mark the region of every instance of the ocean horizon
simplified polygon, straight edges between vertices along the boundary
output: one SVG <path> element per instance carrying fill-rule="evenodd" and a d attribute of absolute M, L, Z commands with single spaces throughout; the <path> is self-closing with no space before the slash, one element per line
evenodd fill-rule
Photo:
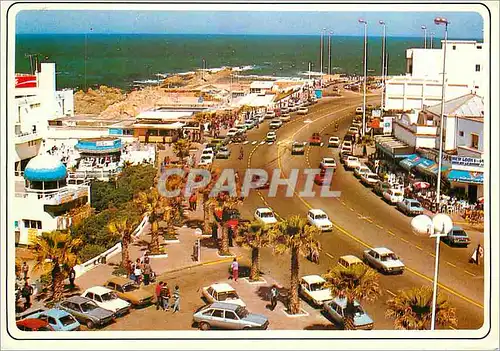
<path fill-rule="evenodd" d="M 246 67 L 240 74 L 259 75 L 282 77 L 298 77 L 308 70 L 309 61 L 313 64 L 312 71 L 319 71 L 320 35 L 194 34 L 127 34 L 105 33 L 75 34 L 71 33 L 52 33 L 48 34 L 16 34 L 15 46 L 16 62 L 16 73 L 29 73 L 30 67 L 27 54 L 40 54 L 40 59 L 56 63 L 58 89 L 67 88 L 78 89 L 102 85 L 118 87 L 126 90 L 131 88 L 134 81 L 156 79 L 156 74 L 169 75 L 191 71 L 201 68 L 204 60 L 207 68 L 234 67 Z M 339 36 L 331 35 L 331 64 L 333 73 L 361 74 L 363 67 L 363 36 Z M 389 75 L 405 74 L 405 49 L 423 46 L 423 38 L 415 37 L 392 37 L 387 37 L 388 71 Z M 368 40 L 368 69 L 370 75 L 381 74 L 382 36 L 370 36 Z M 328 68 L 328 36 L 324 36 L 324 73 Z M 440 39 L 434 38 L 434 47 L 439 44 Z"/>

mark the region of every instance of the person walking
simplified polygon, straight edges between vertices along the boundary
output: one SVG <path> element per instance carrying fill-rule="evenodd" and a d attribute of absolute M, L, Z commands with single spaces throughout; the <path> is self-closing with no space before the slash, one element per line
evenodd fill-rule
<path fill-rule="evenodd" d="M 163 309 L 164 309 L 163 304 L 162 297 L 162 293 L 163 281 L 161 281 L 156 285 L 155 289 L 156 303 L 156 310 Z"/>
<path fill-rule="evenodd" d="M 162 297 L 163 309 L 166 311 L 168 311 L 170 303 L 171 293 L 167 283 L 163 283 L 165 284 L 162 287 Z"/>
<path fill-rule="evenodd" d="M 31 305 L 31 301 L 30 303 L 31 296 L 33 293 L 33 288 L 29 285 L 27 280 L 26 279 L 24 287 L 22 289 L 22 293 L 21 291 L 22 296 L 25 300 L 24 305 L 24 309 L 27 310 Z"/>
<path fill-rule="evenodd" d="M 270 309 L 272 312 L 275 308 L 277 304 L 279 292 L 276 286 L 277 285 L 273 285 L 270 292 L 270 296 L 271 304 Z"/>
<path fill-rule="evenodd" d="M 135 281 L 137 285 L 140 285 L 141 281 L 142 274 L 142 270 L 139 263 L 136 263 L 135 270 L 134 268 L 134 273 Z"/>
<path fill-rule="evenodd" d="M 180 311 L 180 296 L 179 287 L 177 284 L 174 289 L 173 295 L 174 301 L 173 309 L 173 313 Z"/>
<path fill-rule="evenodd" d="M 29 267 L 25 261 L 24 260 L 22 267 L 22 271 L 24 280 L 28 279 Z"/>
<path fill-rule="evenodd" d="M 149 285 L 150 279 L 150 278 L 152 271 L 151 267 L 149 263 L 149 258 L 146 258 L 145 261 L 143 270 L 144 284 L 145 286 Z"/>
<path fill-rule="evenodd" d="M 232 263 L 231 266 L 232 273 L 232 277 L 235 282 L 238 280 L 239 272 L 239 265 L 236 258 L 234 258 Z"/>
<path fill-rule="evenodd" d="M 75 287 L 75 284 L 74 284 L 76 276 L 76 273 L 73 266 L 70 270 L 69 275 L 70 288 L 72 291 Z"/>

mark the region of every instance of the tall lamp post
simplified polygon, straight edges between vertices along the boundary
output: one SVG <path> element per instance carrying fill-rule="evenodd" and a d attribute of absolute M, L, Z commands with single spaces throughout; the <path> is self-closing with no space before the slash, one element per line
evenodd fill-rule
<path fill-rule="evenodd" d="M 326 30 L 326 28 L 323 28 L 321 32 L 320 39 L 320 72 L 322 77 L 323 71 L 323 49 L 324 39 L 323 37 Z"/>
<path fill-rule="evenodd" d="M 385 48 L 386 40 L 386 24 L 383 20 L 379 20 L 379 24 L 383 26 L 383 30 L 382 49 L 382 84 L 381 105 L 381 114 L 383 114 L 384 107 L 384 103 L 385 83 L 385 54 L 386 46 Z"/>
<path fill-rule="evenodd" d="M 363 71 L 364 75 L 363 90 L 363 110 L 362 131 L 361 136 L 363 137 L 365 136 L 366 128 L 366 96 L 367 64 L 367 22 L 363 19 L 359 19 L 358 22 L 364 24 L 364 53 L 363 57 L 364 65 Z"/>
<path fill-rule="evenodd" d="M 430 32 L 430 48 L 433 49 L 433 39 L 435 34 L 434 32 Z"/>
<path fill-rule="evenodd" d="M 331 35 L 333 35 L 333 33 L 334 32 L 330 31 L 328 37 L 328 75 L 331 75 Z"/>
<path fill-rule="evenodd" d="M 427 28 L 424 24 L 423 26 L 422 24 L 421 29 L 424 30 L 424 49 L 426 49 L 427 45 Z"/>

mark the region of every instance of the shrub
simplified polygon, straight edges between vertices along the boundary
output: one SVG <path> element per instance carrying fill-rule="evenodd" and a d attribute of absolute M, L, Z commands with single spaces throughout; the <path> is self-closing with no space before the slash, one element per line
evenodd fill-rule
<path fill-rule="evenodd" d="M 82 263 L 87 261 L 97 256 L 105 251 L 106 251 L 106 247 L 102 246 L 103 245 L 91 244 L 86 244 L 78 254 L 79 257 L 82 262 Z"/>

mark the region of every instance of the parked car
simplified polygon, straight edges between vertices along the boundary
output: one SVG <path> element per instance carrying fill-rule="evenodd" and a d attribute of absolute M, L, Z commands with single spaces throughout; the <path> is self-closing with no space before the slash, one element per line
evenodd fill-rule
<path fill-rule="evenodd" d="M 114 313 L 116 317 L 126 315 L 130 310 L 131 304 L 128 302 L 119 298 L 115 292 L 105 287 L 99 286 L 94 286 L 94 287 L 87 289 L 81 296 L 92 300 L 100 307 L 110 311 Z"/>
<path fill-rule="evenodd" d="M 114 313 L 98 306 L 95 302 L 87 298 L 79 296 L 72 296 L 56 305 L 57 308 L 65 310 L 71 314 L 81 323 L 86 325 L 88 329 L 92 329 L 95 327 L 101 327 L 111 323 L 114 319 Z"/>
<path fill-rule="evenodd" d="M 333 321 L 345 329 L 344 320 L 347 304 L 347 299 L 344 297 L 337 297 L 332 300 L 323 304 L 323 309 L 325 313 L 331 317 Z M 372 318 L 367 314 L 361 306 L 358 301 L 354 300 L 354 330 L 372 330 L 374 325 Z"/>
<path fill-rule="evenodd" d="M 298 110 L 298 114 L 301 115 L 306 115 L 308 112 L 308 108 L 306 107 L 300 107 Z"/>
<path fill-rule="evenodd" d="M 356 108 L 356 114 L 363 114 L 363 107 L 359 106 Z"/>
<path fill-rule="evenodd" d="M 328 184 L 332 181 L 328 179 L 328 178 L 325 171 L 323 171 L 318 174 L 316 174 L 314 178 L 314 182 L 318 185 L 321 185 Z"/>
<path fill-rule="evenodd" d="M 236 128 L 231 128 L 227 131 L 226 135 L 227 137 L 231 137 L 230 138 L 235 136 L 241 132 Z"/>
<path fill-rule="evenodd" d="M 323 158 L 321 162 L 320 163 L 320 169 L 326 169 L 331 168 L 335 170 L 336 170 L 337 165 L 335 160 L 336 159 L 327 157 L 328 158 Z"/>
<path fill-rule="evenodd" d="M 268 318 L 264 315 L 249 313 L 246 307 L 227 303 L 216 302 L 201 308 L 193 314 L 193 322 L 197 324 L 201 330 L 208 330 L 212 328 L 235 330 L 247 330 L 251 329 L 264 330 L 268 328 L 269 324 Z"/>
<path fill-rule="evenodd" d="M 423 214 L 424 209 L 423 208 L 418 200 L 407 198 L 406 198 L 401 201 L 397 203 L 397 207 L 400 211 L 409 216 L 414 216 L 418 215 Z"/>
<path fill-rule="evenodd" d="M 362 174 L 360 178 L 362 183 L 366 185 L 366 186 L 373 187 L 374 185 L 380 181 L 380 179 L 376 173 L 371 172 L 367 172 L 367 173 Z"/>
<path fill-rule="evenodd" d="M 283 123 L 287 122 L 291 120 L 291 117 L 289 113 L 284 113 L 279 116 L 279 118 Z"/>
<path fill-rule="evenodd" d="M 353 266 L 358 266 L 358 265 L 362 266 L 366 266 L 365 265 L 362 260 L 357 257 L 358 256 L 350 255 L 343 255 L 345 256 L 341 256 L 338 261 L 338 265 L 339 265 L 345 268 L 349 268 Z"/>
<path fill-rule="evenodd" d="M 202 155 L 198 164 L 199 165 L 211 165 L 213 162 L 213 156 L 208 154 L 204 155 Z"/>
<path fill-rule="evenodd" d="M 325 301 L 328 301 L 332 299 L 331 290 L 325 286 L 326 281 L 322 277 L 318 275 L 308 275 L 304 276 L 300 279 L 299 294 L 314 307 L 321 307 Z"/>
<path fill-rule="evenodd" d="M 239 134 L 245 134 L 247 130 L 247 127 L 244 125 L 240 125 L 236 126 L 236 130 L 237 128 L 239 132 Z"/>
<path fill-rule="evenodd" d="M 80 323 L 69 313 L 61 309 L 56 308 L 52 308 L 47 310 L 39 310 L 39 311 L 29 315 L 26 319 L 37 319 L 42 320 L 47 322 L 54 331 L 71 331 L 80 329 Z"/>
<path fill-rule="evenodd" d="M 134 281 L 128 279 L 123 277 L 112 277 L 103 285 L 116 292 L 118 297 L 129 302 L 135 306 L 143 306 L 148 305 L 152 302 L 153 294 L 143 289 L 136 285 Z"/>
<path fill-rule="evenodd" d="M 301 154 L 299 155 L 304 155 L 305 151 L 305 147 L 306 143 L 304 142 L 299 142 L 295 141 L 292 145 L 291 152 L 292 155 Z"/>
<path fill-rule="evenodd" d="M 45 320 L 34 318 L 29 318 L 25 319 L 16 321 L 16 325 L 19 330 L 24 331 L 55 331 L 49 323 Z"/>
<path fill-rule="evenodd" d="M 205 299 L 210 303 L 217 302 L 222 302 L 234 304 L 245 307 L 246 305 L 241 299 L 238 295 L 236 291 L 233 287 L 226 283 L 220 283 L 218 284 L 213 284 L 209 286 L 202 288 L 202 294 Z"/>
<path fill-rule="evenodd" d="M 367 173 L 371 173 L 371 172 L 370 168 L 363 164 L 360 164 L 360 165 L 354 168 L 354 175 L 358 178 L 362 177 L 360 176 Z"/>
<path fill-rule="evenodd" d="M 276 115 L 274 111 L 267 111 L 265 115 L 265 119 L 272 119 L 276 117 Z"/>
<path fill-rule="evenodd" d="M 277 220 L 274 213 L 271 208 L 257 208 L 254 214 L 255 219 L 259 220 L 265 224 L 273 224 L 277 222 Z"/>
<path fill-rule="evenodd" d="M 471 240 L 466 232 L 459 226 L 453 226 L 452 230 L 447 234 L 447 236 L 441 238 L 441 240 L 451 246 L 460 246 L 467 247 L 471 242 Z"/>
<path fill-rule="evenodd" d="M 208 146 L 206 147 L 202 150 L 201 156 L 205 155 L 209 155 L 214 156 L 215 153 L 213 148 Z"/>
<path fill-rule="evenodd" d="M 346 150 L 341 150 L 339 154 L 340 160 L 341 163 L 345 165 L 347 160 L 350 157 L 348 156 L 353 156 L 351 152 Z"/>
<path fill-rule="evenodd" d="M 321 143 L 321 137 L 319 133 L 315 132 L 316 133 L 313 133 L 309 140 L 309 144 L 312 145 L 320 145 Z"/>
<path fill-rule="evenodd" d="M 290 111 L 288 107 L 284 107 L 280 109 L 280 115 L 289 114 Z"/>
<path fill-rule="evenodd" d="M 382 196 L 384 192 L 389 190 L 392 189 L 392 185 L 390 183 L 381 181 L 379 181 L 373 185 L 373 190 L 377 195 Z"/>
<path fill-rule="evenodd" d="M 227 159 L 230 157 L 231 153 L 228 147 L 224 146 L 220 148 L 219 148 L 218 152 L 217 150 L 216 158 L 221 159 Z"/>
<path fill-rule="evenodd" d="M 348 169 L 353 169 L 359 166 L 360 166 L 360 162 L 358 158 L 353 156 L 348 156 L 345 162 L 345 168 Z"/>
<path fill-rule="evenodd" d="M 391 188 L 385 191 L 384 191 L 382 195 L 385 200 L 392 204 L 396 204 L 404 200 L 404 195 L 402 191 L 395 189 Z"/>
<path fill-rule="evenodd" d="M 250 130 L 254 128 L 256 123 L 255 122 L 255 121 L 251 119 L 247 119 L 249 120 L 246 120 L 244 124 L 242 125 L 246 127 L 246 130 Z"/>
<path fill-rule="evenodd" d="M 340 143 L 340 138 L 336 136 L 333 136 L 329 138 L 328 143 L 328 147 L 339 147 Z"/>
<path fill-rule="evenodd" d="M 263 113 L 259 113 L 254 117 L 258 122 L 259 124 L 264 122 L 265 118 L 265 114 Z"/>
<path fill-rule="evenodd" d="M 359 121 L 353 120 L 352 124 L 350 125 L 359 129 L 363 128 L 362 127 L 362 123 Z"/>
<path fill-rule="evenodd" d="M 364 251 L 364 261 L 371 266 L 376 269 L 384 273 L 391 274 L 402 274 L 405 268 L 405 266 L 401 260 L 395 255 L 395 253 L 388 249 L 383 247 L 369 249 Z"/>
<path fill-rule="evenodd" d="M 276 141 L 277 137 L 276 132 L 272 131 L 271 131 L 267 133 L 266 137 L 266 141 L 268 142 L 272 142 Z"/>
<path fill-rule="evenodd" d="M 333 225 L 331 221 L 329 220 L 328 216 L 323 210 L 319 209 L 310 209 L 307 214 L 307 219 L 309 223 L 310 224 L 317 227 L 318 228 L 323 231 L 329 231 L 333 230 Z"/>
<path fill-rule="evenodd" d="M 275 119 L 270 122 L 269 127 L 271 129 L 277 129 L 281 127 L 283 123 L 281 120 L 277 119 L 277 120 Z"/>

